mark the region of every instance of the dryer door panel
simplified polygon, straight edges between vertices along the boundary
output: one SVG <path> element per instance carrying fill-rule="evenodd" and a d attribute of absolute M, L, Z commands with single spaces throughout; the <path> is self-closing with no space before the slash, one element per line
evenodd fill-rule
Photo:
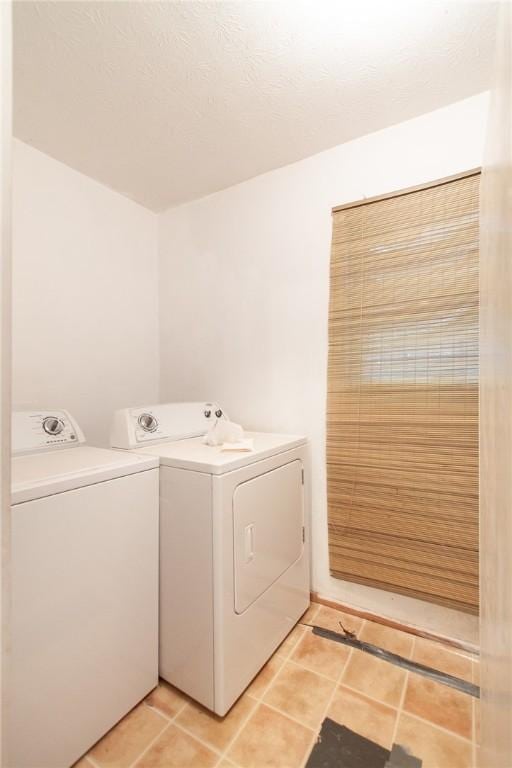
<path fill-rule="evenodd" d="M 302 461 L 295 460 L 239 485 L 234 491 L 233 500 L 235 612 L 241 614 L 299 558 L 303 550 L 303 533 L 304 517 L 303 502 Z"/>

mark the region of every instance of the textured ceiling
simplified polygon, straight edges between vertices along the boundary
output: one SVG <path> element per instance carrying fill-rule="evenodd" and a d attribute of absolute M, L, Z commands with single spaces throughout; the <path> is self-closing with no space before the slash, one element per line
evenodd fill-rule
<path fill-rule="evenodd" d="M 242 180 L 486 89 L 489 85 L 493 43 L 495 3 L 424 0 L 243 0 L 234 2 L 16 2 L 14 6 L 14 132 L 17 137 L 156 211 L 223 188 Z"/>

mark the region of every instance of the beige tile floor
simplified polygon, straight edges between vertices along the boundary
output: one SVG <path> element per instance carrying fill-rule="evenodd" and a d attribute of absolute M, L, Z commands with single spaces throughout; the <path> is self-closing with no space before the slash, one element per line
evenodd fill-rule
<path fill-rule="evenodd" d="M 397 741 L 423 760 L 423 768 L 469 768 L 475 765 L 475 752 L 478 739 L 478 702 L 469 696 L 361 652 L 314 635 L 309 628 L 297 625 L 225 718 L 216 717 L 164 682 L 118 724 L 76 764 L 76 768 L 299 768 L 304 765 L 315 741 L 323 720 L 327 716 L 389 749 Z M 338 631 L 340 618 L 346 628 L 356 631 L 359 638 L 470 681 L 478 678 L 478 661 L 466 653 L 312 603 L 303 620 Z"/>

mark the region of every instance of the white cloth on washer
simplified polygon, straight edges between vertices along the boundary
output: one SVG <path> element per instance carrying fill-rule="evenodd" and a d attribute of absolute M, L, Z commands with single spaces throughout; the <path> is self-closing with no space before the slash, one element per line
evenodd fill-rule
<path fill-rule="evenodd" d="M 252 438 L 245 438 L 241 440 L 236 442 L 224 442 L 221 446 L 221 451 L 234 452 L 240 451 L 241 452 L 249 452 L 254 450 L 254 444 Z"/>
<path fill-rule="evenodd" d="M 241 443 L 244 438 L 244 432 L 241 426 L 232 422 L 225 418 L 218 418 L 214 423 L 204 438 L 204 444 L 211 446 L 221 446 L 225 443 L 230 444 L 234 444 Z"/>

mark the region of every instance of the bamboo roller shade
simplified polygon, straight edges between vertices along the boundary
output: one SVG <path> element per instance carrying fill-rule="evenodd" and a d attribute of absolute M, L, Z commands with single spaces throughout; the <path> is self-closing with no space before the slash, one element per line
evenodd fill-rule
<path fill-rule="evenodd" d="M 330 568 L 334 577 L 408 595 L 473 613 L 478 613 L 478 264 L 479 171 L 473 171 L 455 179 L 334 210 L 330 278 L 327 446 L 328 510 Z"/>

